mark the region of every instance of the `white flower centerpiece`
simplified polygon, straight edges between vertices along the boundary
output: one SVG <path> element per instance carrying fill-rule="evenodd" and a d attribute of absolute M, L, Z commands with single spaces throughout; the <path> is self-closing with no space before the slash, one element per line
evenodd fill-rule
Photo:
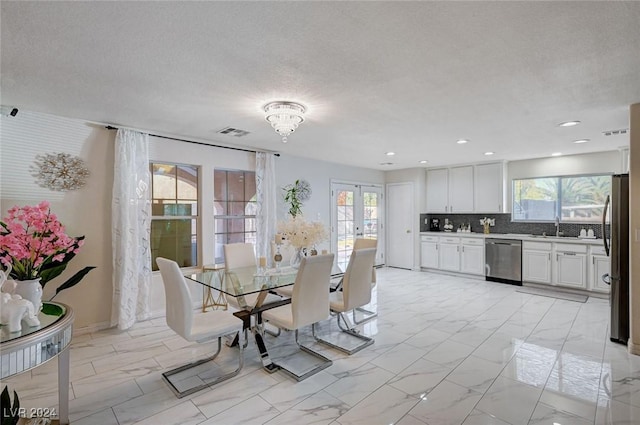
<path fill-rule="evenodd" d="M 483 230 L 485 234 L 489 234 L 490 232 L 490 226 L 495 226 L 495 219 L 484 217 L 484 218 L 479 220 L 481 225 L 483 226 Z"/>
<path fill-rule="evenodd" d="M 291 257 L 291 267 L 297 267 L 301 260 L 302 256 L 309 255 L 317 255 L 316 245 L 327 239 L 327 233 L 322 223 L 318 222 L 312 222 L 304 220 L 301 215 L 298 215 L 278 224 L 278 231 L 289 244 L 296 248 L 296 255 Z"/>

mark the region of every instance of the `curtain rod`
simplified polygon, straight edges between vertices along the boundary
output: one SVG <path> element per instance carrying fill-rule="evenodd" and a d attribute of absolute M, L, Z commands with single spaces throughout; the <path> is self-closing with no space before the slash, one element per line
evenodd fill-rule
<path fill-rule="evenodd" d="M 220 145 L 212 144 L 190 140 L 183 139 L 179 138 L 165 136 L 156 134 L 148 133 L 149 136 L 165 139 L 178 141 L 200 145 L 228 149 L 252 153 L 256 153 L 259 151 L 247 149 Z M 116 130 L 120 128 L 109 125 L 106 125 L 105 128 L 108 130 Z M 279 157 L 281 155 L 278 153 L 273 153 L 274 155 Z"/>

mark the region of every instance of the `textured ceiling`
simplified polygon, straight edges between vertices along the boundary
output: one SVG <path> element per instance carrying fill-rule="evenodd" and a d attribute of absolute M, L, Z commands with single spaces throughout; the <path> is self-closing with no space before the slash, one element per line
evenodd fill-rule
<path fill-rule="evenodd" d="M 628 135 L 604 137 L 601 131 L 628 127 L 628 105 L 640 101 L 640 2 L 112 2 L 1 2 L 1 104 L 32 110 L 218 143 L 242 145 L 370 168 L 394 169 L 420 166 L 417 160 L 428 159 L 428 166 L 501 159 L 509 160 L 548 156 L 553 152 L 570 154 L 609 150 L 628 145 Z M 296 100 L 308 105 L 308 117 L 285 146 L 264 119 L 260 107 L 272 99 Z M 252 132 L 240 139 L 215 133 L 227 125 Z M 559 122 L 576 119 L 584 124 L 570 128 L 557 127 Z M 592 142 L 578 145 L 571 141 L 588 137 Z M 464 146 L 455 143 L 460 137 L 472 141 Z M 398 153 L 392 159 L 383 153 L 392 150 Z M 492 158 L 483 155 L 484 151 L 496 151 Z M 394 166 L 379 166 L 389 160 Z"/>

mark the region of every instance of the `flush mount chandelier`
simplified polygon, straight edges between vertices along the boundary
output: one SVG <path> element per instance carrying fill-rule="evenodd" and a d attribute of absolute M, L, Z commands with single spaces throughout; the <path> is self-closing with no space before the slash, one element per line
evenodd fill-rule
<path fill-rule="evenodd" d="M 306 109 L 302 104 L 289 101 L 276 101 L 268 103 L 264 106 L 265 118 L 282 138 L 282 142 L 286 144 L 288 136 L 295 131 L 299 124 L 304 121 Z"/>

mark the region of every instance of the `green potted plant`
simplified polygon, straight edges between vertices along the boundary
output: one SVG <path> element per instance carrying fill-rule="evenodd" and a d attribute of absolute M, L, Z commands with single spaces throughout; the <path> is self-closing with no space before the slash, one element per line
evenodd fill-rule
<path fill-rule="evenodd" d="M 299 179 L 292 184 L 287 185 L 283 189 L 285 193 L 284 200 L 289 205 L 289 209 L 288 213 L 294 218 L 299 215 L 302 215 L 302 203 L 311 198 L 311 187 L 308 181 Z"/>

